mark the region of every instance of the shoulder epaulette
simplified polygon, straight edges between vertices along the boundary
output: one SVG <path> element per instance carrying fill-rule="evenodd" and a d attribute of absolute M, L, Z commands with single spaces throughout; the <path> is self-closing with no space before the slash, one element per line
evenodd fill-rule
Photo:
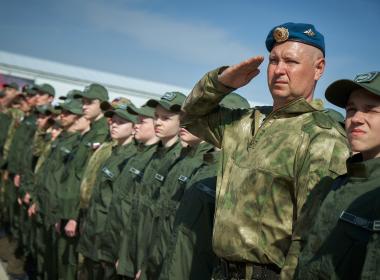
<path fill-rule="evenodd" d="M 312 113 L 313 118 L 315 122 L 319 127 L 327 129 L 331 129 L 333 127 L 333 123 L 331 119 L 327 114 L 322 111 L 316 111 Z"/>

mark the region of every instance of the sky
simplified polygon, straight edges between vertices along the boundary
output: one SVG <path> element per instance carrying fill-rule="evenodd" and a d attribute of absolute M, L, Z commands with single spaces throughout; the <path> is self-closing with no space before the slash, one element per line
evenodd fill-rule
<path fill-rule="evenodd" d="M 58 1 L 54 0 L 12 1 L 0 0 L 1 13 L 0 22 L 0 50 L 137 78 L 170 84 L 190 89 L 207 72 L 220 66 L 234 64 L 252 56 L 264 55 L 265 60 L 261 68 L 261 74 L 248 85 L 237 91 L 250 100 L 266 104 L 272 104 L 266 81 L 266 69 L 268 53 L 265 47 L 265 38 L 272 27 L 287 22 L 304 22 L 311 23 L 325 36 L 326 50 L 326 69 L 323 77 L 318 83 L 315 96 L 324 99 L 324 91 L 331 82 L 344 78 L 352 78 L 359 73 L 380 70 L 380 0 L 351 0 L 287 1 L 265 0 L 204 1 L 194 0 L 189 1 L 155 0 L 70 0 Z"/>

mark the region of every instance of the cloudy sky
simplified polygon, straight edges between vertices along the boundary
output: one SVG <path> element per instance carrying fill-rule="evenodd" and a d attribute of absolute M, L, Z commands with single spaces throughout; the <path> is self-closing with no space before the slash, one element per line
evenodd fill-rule
<path fill-rule="evenodd" d="M 325 74 L 317 88 L 317 97 L 323 97 L 324 90 L 333 81 L 340 78 L 352 78 L 358 73 L 380 70 L 380 0 L 351 0 L 287 1 L 265 0 L 204 1 L 142 0 L 38 0 L 28 1 L 14 0 L 10 1 L 0 0 L 2 15 L 0 19 L 0 50 L 11 52 L 138 78 L 167 83 L 191 89 L 204 73 L 219 66 L 233 64 L 251 56 L 262 54 L 266 57 L 262 70 L 262 74 L 239 92 L 250 100 L 270 104 L 271 100 L 266 84 L 265 71 L 268 54 L 264 43 L 269 30 L 275 25 L 290 21 L 313 23 L 319 31 L 325 35 L 327 67 Z"/>

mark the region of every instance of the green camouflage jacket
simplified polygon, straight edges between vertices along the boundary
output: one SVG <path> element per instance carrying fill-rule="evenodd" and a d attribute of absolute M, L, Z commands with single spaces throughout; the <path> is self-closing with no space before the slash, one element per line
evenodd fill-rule
<path fill-rule="evenodd" d="M 93 188 L 97 179 L 98 170 L 101 166 L 110 156 L 112 152 L 112 148 L 118 144 L 113 141 L 107 141 L 102 144 L 91 156 L 86 167 L 81 184 L 80 189 L 80 209 L 84 209 L 88 208 L 92 194 Z"/>
<path fill-rule="evenodd" d="M 215 221 L 213 239 L 213 247 L 217 255 L 231 261 L 242 261 L 276 265 L 282 269 L 283 277 L 290 279 L 297 262 L 299 236 L 292 236 L 294 227 L 308 193 L 324 176 L 334 177 L 345 172 L 345 160 L 349 154 L 345 134 L 340 125 L 325 114 L 321 102 L 315 101 L 309 104 L 302 97 L 273 112 L 271 107 L 261 107 L 233 110 L 218 107 L 219 100 L 232 91 L 217 81 L 218 69 L 205 75 L 197 84 L 182 106 L 186 116 L 184 120 L 189 131 L 222 149 L 221 156 L 221 164 L 218 174 Z"/>
<path fill-rule="evenodd" d="M 2 140 L 0 140 L 1 145 L 0 147 L 1 149 L 0 166 L 4 166 L 6 164 L 9 151 L 15 132 L 20 123 L 24 116 L 24 114 L 21 110 L 17 109 L 10 108 L 1 113 L 5 115 L 1 121 L 1 126 Z"/>

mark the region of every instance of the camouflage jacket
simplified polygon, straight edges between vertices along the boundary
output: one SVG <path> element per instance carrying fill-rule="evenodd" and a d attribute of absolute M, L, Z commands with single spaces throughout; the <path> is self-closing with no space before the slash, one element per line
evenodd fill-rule
<path fill-rule="evenodd" d="M 344 132 L 340 125 L 325 114 L 321 102 L 315 101 L 309 104 L 302 97 L 273 112 L 271 107 L 257 107 L 250 109 L 231 110 L 226 108 L 219 108 L 217 104 L 232 90 L 218 82 L 218 69 L 205 75 L 197 84 L 182 106 L 187 116 L 183 119 L 189 131 L 222 149 L 221 156 L 221 164 L 218 173 L 215 220 L 213 239 L 213 247 L 217 255 L 231 261 L 241 261 L 265 264 L 274 264 L 291 274 L 294 272 L 298 253 L 297 249 L 289 253 L 292 242 L 299 242 L 299 236 L 292 236 L 294 227 L 308 193 L 324 176 L 336 176 L 345 172 L 345 161 L 349 153 Z"/>
<path fill-rule="evenodd" d="M 117 143 L 113 141 L 109 141 L 103 143 L 91 156 L 84 172 L 84 173 L 80 188 L 80 208 L 83 209 L 88 208 L 88 207 L 92 193 L 93 188 L 95 184 L 97 177 L 98 171 L 102 164 L 108 159 L 112 152 L 112 149 Z"/>

